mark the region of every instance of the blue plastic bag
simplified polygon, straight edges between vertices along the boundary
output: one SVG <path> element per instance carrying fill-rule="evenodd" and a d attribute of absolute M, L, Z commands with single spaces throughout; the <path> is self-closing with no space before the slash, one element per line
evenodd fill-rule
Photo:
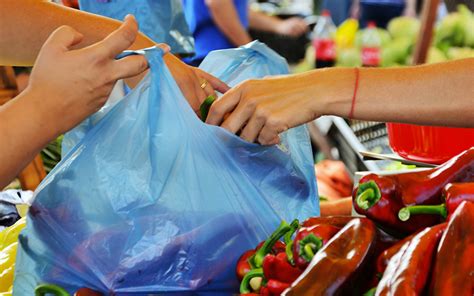
<path fill-rule="evenodd" d="M 194 39 L 191 34 L 184 15 L 181 0 L 84 0 L 79 1 L 81 10 L 105 16 L 119 20 L 123 20 L 127 14 L 133 14 L 137 20 L 141 31 L 156 42 L 161 43 L 166 43 L 171 46 L 171 52 L 179 54 L 190 54 L 194 53 Z"/>
<path fill-rule="evenodd" d="M 141 84 L 104 116 L 66 156 L 41 184 L 28 214 L 27 227 L 20 236 L 15 275 L 14 295 L 32 295 L 35 286 L 44 282 L 57 284 L 72 292 L 83 286 L 114 295 L 146 294 L 150 293 L 184 295 L 193 292 L 204 295 L 228 295 L 238 292 L 238 284 L 234 272 L 236 260 L 243 251 L 253 247 L 271 233 L 283 219 L 304 218 L 318 214 L 317 196 L 309 142 L 306 131 L 302 128 L 288 130 L 280 146 L 264 147 L 246 142 L 219 127 L 206 125 L 196 117 L 163 62 L 160 49 L 146 53 L 152 71 Z M 283 63 L 262 53 L 263 47 L 259 49 L 244 48 L 235 51 L 240 57 L 221 65 L 235 71 L 225 71 L 229 76 L 252 72 L 249 67 Z M 235 80 L 244 78 L 236 75 Z M 225 51 L 223 57 L 231 52 Z"/>

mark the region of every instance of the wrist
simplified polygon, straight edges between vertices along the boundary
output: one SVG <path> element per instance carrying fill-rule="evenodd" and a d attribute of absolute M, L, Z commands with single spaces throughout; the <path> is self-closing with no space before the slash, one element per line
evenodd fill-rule
<path fill-rule="evenodd" d="M 343 117 L 347 117 L 349 113 L 350 115 L 355 81 L 354 69 L 350 68 L 333 68 L 329 69 L 316 70 L 314 79 L 315 81 L 314 85 L 315 85 L 314 91 L 318 99 L 314 100 L 315 106 L 321 115 L 333 115 Z"/>
<path fill-rule="evenodd" d="M 30 86 L 29 86 L 19 95 L 18 100 L 19 106 L 24 113 L 29 115 L 31 124 L 35 126 L 31 127 L 40 134 L 46 143 L 67 131 L 68 129 L 63 126 L 62 121 L 56 120 L 59 118 L 67 118 L 68 116 L 61 111 L 61 104 L 57 103 L 63 101 L 63 99 L 59 97 L 57 98 L 53 92 L 43 91 Z"/>

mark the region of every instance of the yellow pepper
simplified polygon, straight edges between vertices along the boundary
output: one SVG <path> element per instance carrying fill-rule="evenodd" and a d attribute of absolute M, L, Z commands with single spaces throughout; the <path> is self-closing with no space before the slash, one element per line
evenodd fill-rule
<path fill-rule="evenodd" d="M 21 231 L 26 225 L 26 218 L 22 218 L 10 227 L 3 230 L 0 234 L 0 296 L 10 296 L 12 292 L 12 288 L 14 276 L 14 270 L 17 251 L 18 243 L 18 237 Z"/>
<path fill-rule="evenodd" d="M 26 218 L 22 218 L 19 220 L 13 225 L 5 229 L 1 232 L 0 233 L 0 251 L 9 245 L 17 241 L 18 239 L 19 233 L 23 230 L 26 225 Z"/>
<path fill-rule="evenodd" d="M 345 20 L 337 29 L 335 35 L 335 41 L 337 48 L 348 48 L 353 47 L 355 38 L 355 36 L 359 27 L 359 24 L 357 20 L 352 18 Z"/>
<path fill-rule="evenodd" d="M 14 269 L 16 256 L 18 243 L 16 242 L 11 244 L 5 248 L 0 252 L 0 292 L 8 292 L 13 283 L 14 273 Z"/>

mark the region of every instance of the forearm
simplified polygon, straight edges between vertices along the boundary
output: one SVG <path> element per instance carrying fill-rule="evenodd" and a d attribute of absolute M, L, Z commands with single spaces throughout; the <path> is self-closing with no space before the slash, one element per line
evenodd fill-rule
<path fill-rule="evenodd" d="M 0 106 L 0 144 L 0 164 L 0 188 L 5 187 L 39 152 L 47 143 L 53 139 L 59 134 L 56 127 L 52 121 L 59 114 L 54 114 L 53 107 L 48 111 L 41 96 L 25 92 L 3 106 Z"/>
<path fill-rule="evenodd" d="M 354 118 L 364 120 L 420 124 L 468 127 L 474 127 L 474 106 L 473 102 L 474 94 L 474 58 L 438 64 L 412 67 L 385 69 L 367 68 L 360 68 L 359 82 L 354 111 Z M 317 109 L 322 107 L 322 113 L 347 117 L 350 112 L 354 88 L 355 74 L 354 69 L 342 68 L 336 68 L 313 72 L 313 75 L 306 76 L 306 83 L 313 83 L 309 93 L 319 93 L 323 100 L 314 100 L 312 108 Z"/>
<path fill-rule="evenodd" d="M 0 65 L 32 66 L 42 45 L 48 37 L 54 30 L 63 25 L 69 25 L 84 35 L 84 40 L 75 47 L 81 48 L 92 44 L 101 40 L 120 26 L 121 22 L 107 18 L 72 9 L 48 2 L 35 0 L 2 0 L 0 3 Z M 136 49 L 152 46 L 154 42 L 141 33 L 131 48 Z"/>
<path fill-rule="evenodd" d="M 209 9 L 211 15 L 213 19 L 217 26 L 230 41 L 234 46 L 240 46 L 248 43 L 252 40 L 249 34 L 240 21 L 237 11 L 232 0 L 206 0 L 205 2 Z"/>
<path fill-rule="evenodd" d="M 256 30 L 270 32 L 275 32 L 277 28 L 281 21 L 281 20 L 276 17 L 267 15 L 263 13 L 255 11 L 254 11 L 250 9 L 249 12 L 249 27 Z"/>

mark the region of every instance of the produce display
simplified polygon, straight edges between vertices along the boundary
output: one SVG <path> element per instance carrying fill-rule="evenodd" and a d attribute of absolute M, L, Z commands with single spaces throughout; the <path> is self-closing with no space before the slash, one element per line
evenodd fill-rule
<path fill-rule="evenodd" d="M 238 261 L 236 273 L 241 283 L 239 292 L 243 295 L 472 295 L 474 291 L 474 232 L 472 228 L 474 215 L 474 147 L 436 168 L 399 174 L 383 175 L 370 174 L 362 178 L 353 195 L 353 203 L 357 212 L 366 216 L 366 218 L 346 216 L 324 217 L 311 217 L 301 223 L 295 220 L 290 225 L 285 222 L 264 242 L 260 243 L 255 249 L 245 252 Z"/>
<path fill-rule="evenodd" d="M 356 19 L 348 19 L 338 27 L 334 35 L 337 52 L 336 59 L 336 66 L 353 67 L 363 66 L 364 48 L 368 46 L 374 50 L 378 51 L 379 59 L 378 66 L 385 67 L 411 65 L 414 46 L 417 40 L 421 26 L 419 19 L 404 16 L 391 19 L 386 29 L 378 28 L 371 35 L 371 28 L 359 29 L 359 25 Z M 474 15 L 465 5 L 458 5 L 458 11 L 450 14 L 440 20 L 435 27 L 432 45 L 429 49 L 426 63 L 434 63 L 448 60 L 474 57 Z M 314 59 L 313 48 L 307 52 L 311 55 L 308 59 Z M 302 63 L 297 69 L 308 70 Z M 303 64 L 310 65 L 315 62 L 307 61 Z"/>
<path fill-rule="evenodd" d="M 26 224 L 26 218 L 21 218 L 12 226 L 7 228 L 0 232 L 0 296 L 4 293 L 11 293 L 13 284 L 15 263 L 16 256 L 17 252 L 18 242 L 18 238 L 19 234 Z"/>

